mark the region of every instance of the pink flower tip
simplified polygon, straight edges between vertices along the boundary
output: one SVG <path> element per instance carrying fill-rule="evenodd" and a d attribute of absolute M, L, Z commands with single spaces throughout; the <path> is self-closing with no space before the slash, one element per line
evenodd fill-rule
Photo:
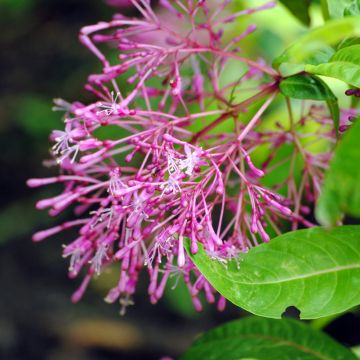
<path fill-rule="evenodd" d="M 169 134 L 164 134 L 163 137 L 164 141 L 171 143 L 182 145 L 180 144 L 184 144 L 185 143 L 177 139 Z"/>
<path fill-rule="evenodd" d="M 43 240 L 48 237 L 47 231 L 40 231 L 36 233 L 32 236 L 32 240 L 35 242 L 39 242 Z"/>
<path fill-rule="evenodd" d="M 49 178 L 45 179 L 31 178 L 33 179 L 28 179 L 26 183 L 28 187 L 35 188 L 33 187 L 38 187 L 50 184 L 56 182 L 56 178 Z"/>
<path fill-rule="evenodd" d="M 251 167 L 251 171 L 256 177 L 260 177 L 259 178 L 264 176 L 265 175 L 264 171 L 261 170 L 255 167 Z"/>
<path fill-rule="evenodd" d="M 36 206 L 36 209 L 41 210 L 45 209 L 53 205 L 53 199 L 44 199 L 39 201 L 38 201 L 35 206 Z"/>
<path fill-rule="evenodd" d="M 80 301 L 83 295 L 84 294 L 80 291 L 76 291 L 71 297 L 71 301 L 72 303 L 76 303 Z"/>
<path fill-rule="evenodd" d="M 218 301 L 217 306 L 218 311 L 224 311 L 225 309 L 226 303 L 226 299 L 222 296 L 221 296 Z"/>
<path fill-rule="evenodd" d="M 191 252 L 192 254 L 196 254 L 198 251 L 198 246 L 196 241 L 193 241 L 191 244 Z"/>
<path fill-rule="evenodd" d="M 195 309 L 195 310 L 199 312 L 202 311 L 203 307 L 201 302 L 198 297 L 193 297 L 192 300 L 193 305 Z"/>

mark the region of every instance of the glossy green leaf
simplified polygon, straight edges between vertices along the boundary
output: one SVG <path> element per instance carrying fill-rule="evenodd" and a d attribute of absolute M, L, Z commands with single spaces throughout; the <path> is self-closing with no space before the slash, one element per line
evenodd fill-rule
<path fill-rule="evenodd" d="M 280 82 L 280 90 L 282 94 L 288 97 L 296 99 L 306 99 L 318 101 L 326 101 L 333 120 L 334 120 L 335 128 L 338 129 L 339 123 L 339 109 L 338 102 L 336 97 L 326 83 L 319 78 L 314 76 L 298 75 L 286 78 Z"/>
<path fill-rule="evenodd" d="M 304 319 L 312 319 L 326 316 L 344 311 L 360 303 L 360 226 L 345 226 L 329 230 L 321 228 L 314 228 L 290 232 L 273 239 L 267 244 L 262 244 L 241 255 L 240 259 L 229 261 L 227 267 L 207 255 L 203 247 L 199 245 L 199 252 L 193 256 L 188 249 L 189 255 L 196 266 L 217 291 L 234 304 L 248 311 L 257 315 L 279 319 L 288 306 L 296 306 L 301 312 L 300 317 Z"/>
<path fill-rule="evenodd" d="M 281 3 L 289 9 L 292 14 L 304 24 L 308 26 L 310 24 L 310 20 L 309 9 L 311 2 L 311 0 L 301 0 L 303 1 L 295 0 L 280 0 Z"/>
<path fill-rule="evenodd" d="M 326 174 L 324 184 L 321 195 L 318 201 L 316 209 L 316 216 L 319 222 L 327 226 L 334 225 L 346 214 L 355 217 L 360 217 L 360 169 L 359 165 L 360 157 L 360 148 L 359 144 L 360 136 L 360 121 L 357 121 L 347 133 L 339 144 L 334 157 Z"/>
<path fill-rule="evenodd" d="M 236 320 L 211 330 L 197 339 L 181 358 L 181 360 L 208 359 L 206 360 L 234 360 L 245 359 L 268 360 L 292 360 L 296 359 L 307 360 L 312 360 L 316 359 L 329 360 L 339 359 L 355 360 L 356 356 L 348 349 L 341 345 L 325 334 L 306 325 L 302 322 L 290 319 L 277 320 L 253 317 L 249 317 L 241 320 Z"/>
<path fill-rule="evenodd" d="M 314 76 L 298 75 L 297 75 L 283 79 L 280 83 L 280 90 L 285 96 L 297 99 L 307 99 L 321 101 L 333 100 L 337 100 L 336 96 L 333 93 L 326 83 L 317 77 Z"/>
<path fill-rule="evenodd" d="M 279 68 L 282 74 L 294 74 L 305 70 L 305 64 L 317 65 L 326 61 L 330 58 L 332 54 L 328 47 L 334 46 L 345 38 L 353 36 L 360 36 L 360 16 L 356 16 L 330 21 L 324 25 L 306 33 L 303 37 L 299 39 L 292 45 L 281 55 L 275 59 L 273 64 L 275 68 Z M 318 58 L 318 54 L 322 55 Z"/>
<path fill-rule="evenodd" d="M 351 85 L 356 87 L 360 87 L 360 44 L 356 45 L 350 46 L 341 49 L 337 51 L 327 63 L 317 65 L 313 65 L 309 64 L 305 66 L 305 70 L 309 73 L 331 77 L 341 80 Z"/>

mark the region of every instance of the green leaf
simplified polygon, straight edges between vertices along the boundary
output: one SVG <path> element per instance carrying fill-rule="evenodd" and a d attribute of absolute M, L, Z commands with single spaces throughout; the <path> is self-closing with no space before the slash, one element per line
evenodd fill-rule
<path fill-rule="evenodd" d="M 306 63 L 315 65 L 327 62 L 334 54 L 335 53 L 335 49 L 334 48 L 329 46 L 326 46 L 324 47 L 315 53 L 311 54 L 306 60 Z"/>
<path fill-rule="evenodd" d="M 330 19 L 338 19 L 343 17 L 344 15 L 345 10 L 348 6 L 349 4 L 349 0 L 321 0 L 322 9 L 325 20 Z"/>
<path fill-rule="evenodd" d="M 360 359 L 360 345 L 358 346 L 354 346 L 356 347 L 351 348 L 352 352 L 353 352 L 357 359 Z"/>
<path fill-rule="evenodd" d="M 332 118 L 334 122 L 334 126 L 336 130 L 336 134 L 338 135 L 339 124 L 340 120 L 340 112 L 339 105 L 337 100 L 327 100 L 327 104 Z"/>
<path fill-rule="evenodd" d="M 292 14 L 304 24 L 308 26 L 309 26 L 310 22 L 309 8 L 311 3 L 311 0 L 301 0 L 303 1 L 295 0 L 280 0 L 281 3 L 289 9 Z"/>
<path fill-rule="evenodd" d="M 337 50 L 339 50 L 346 47 L 354 45 L 356 45 L 360 44 L 360 38 L 358 37 L 351 37 L 344 39 L 342 42 L 341 41 L 337 47 Z"/>
<path fill-rule="evenodd" d="M 347 312 L 343 313 L 331 315 L 331 316 L 324 317 L 316 319 L 315 319 L 312 321 L 310 326 L 314 328 L 314 329 L 321 330 L 328 326 L 330 324 L 334 321 L 342 316 Z M 351 311 L 350 309 L 349 311 Z"/>
<path fill-rule="evenodd" d="M 357 358 L 350 350 L 339 344 L 327 335 L 306 325 L 302 322 L 290 319 L 277 320 L 253 317 L 249 317 L 240 320 L 236 320 L 211 330 L 203 335 L 194 342 L 181 358 L 181 360 L 206 359 L 209 360 L 220 360 L 224 359 L 229 360 L 249 359 L 264 360 L 292 360 L 296 359 L 307 360 L 319 359 L 326 360 L 343 359 L 354 360 Z"/>
<path fill-rule="evenodd" d="M 199 243 L 199 252 L 194 255 L 189 249 L 189 242 L 187 242 L 187 251 L 192 260 L 199 270 L 218 292 L 234 304 L 256 315 L 274 318 L 280 318 L 283 312 L 290 306 L 295 306 L 301 311 L 300 318 L 305 319 L 312 319 L 327 316 L 344 311 L 360 303 L 360 246 L 360 226 L 345 226 L 332 229 L 314 228 L 290 232 L 273 239 L 267 244 L 262 244 L 253 248 L 246 254 L 242 254 L 240 259 L 229 261 L 227 268 L 221 263 L 208 257 L 203 247 Z"/>
<path fill-rule="evenodd" d="M 360 44 L 354 45 L 343 48 L 337 51 L 327 63 L 317 65 L 313 65 L 309 64 L 305 66 L 305 70 L 309 73 L 331 77 L 341 80 L 351 85 L 356 87 L 360 87 Z"/>
<path fill-rule="evenodd" d="M 333 93 L 326 83 L 317 77 L 313 76 L 301 75 L 296 75 L 283 79 L 280 83 L 280 90 L 285 96 L 297 99 L 307 99 L 321 101 L 333 100 L 337 100 L 336 96 Z"/>
<path fill-rule="evenodd" d="M 283 79 L 280 83 L 280 89 L 281 93 L 287 97 L 298 99 L 306 99 L 318 101 L 326 101 L 329 108 L 329 110 L 334 121 L 335 127 L 338 131 L 339 121 L 339 109 L 338 102 L 336 97 L 326 83 L 319 78 L 314 76 L 298 75 L 297 75 Z"/>
<path fill-rule="evenodd" d="M 360 148 L 359 144 L 360 134 L 360 120 L 353 124 L 351 129 L 347 132 L 337 148 L 333 159 L 330 164 L 330 167 L 325 176 L 325 180 L 321 195 L 318 201 L 316 209 L 316 216 L 318 221 L 322 224 L 328 226 L 334 225 L 346 214 L 355 217 L 360 217 L 360 169 L 359 165 L 360 157 Z"/>
<path fill-rule="evenodd" d="M 329 49 L 329 47 L 334 46 L 345 38 L 353 36 L 360 36 L 360 16 L 356 16 L 330 21 L 323 26 L 317 28 L 305 34 L 302 38 L 298 40 L 292 45 L 281 55 L 274 60 L 273 65 L 275 68 L 279 68 L 282 74 L 294 74 L 302 71 L 305 69 L 305 65 L 310 63 L 314 65 L 325 62 L 331 57 L 332 53 Z M 317 54 L 321 54 L 320 58 Z"/>
<path fill-rule="evenodd" d="M 345 16 L 350 16 L 359 15 L 360 13 L 360 0 L 353 0 L 352 3 L 345 8 L 344 13 Z"/>

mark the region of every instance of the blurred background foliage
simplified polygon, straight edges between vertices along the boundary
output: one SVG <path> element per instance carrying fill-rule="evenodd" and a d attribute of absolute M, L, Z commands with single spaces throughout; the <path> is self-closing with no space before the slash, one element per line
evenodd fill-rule
<path fill-rule="evenodd" d="M 118 304 L 109 306 L 102 299 L 117 277 L 117 269 L 110 269 L 94 281 L 81 303 L 71 305 L 70 297 L 79 282 L 67 279 L 67 261 L 61 258 L 61 245 L 75 237 L 71 232 L 59 235 L 40 244 L 33 244 L 30 237 L 33 232 L 59 221 L 48 217 L 46 213 L 34 210 L 35 200 L 56 193 L 57 188 L 35 191 L 26 188 L 25 182 L 28 177 L 50 176 L 53 171 L 42 167 L 42 162 L 49 154 L 48 135 L 52 129 L 61 127 L 61 115 L 51 110 L 53 98 L 61 97 L 70 101 L 77 100 L 86 102 L 89 96 L 83 88 L 87 75 L 100 69 L 98 62 L 76 39 L 81 26 L 110 18 L 114 10 L 100 0 L 0 0 L 0 167 L 1 171 L 0 240 L 0 359 L 157 359 L 165 355 L 177 357 L 188 345 L 197 334 L 225 321 L 246 315 L 229 303 L 224 313 L 217 313 L 214 307 L 207 306 L 200 315 L 194 311 L 183 283 L 179 282 L 175 290 L 168 288 L 165 296 L 156 307 L 148 303 L 145 278 L 141 281 L 135 299 L 135 307 L 130 308 L 125 317 L 120 317 Z M 241 44 L 242 50 L 256 58 L 264 58 L 269 62 L 307 29 L 280 5 L 275 9 L 243 18 L 229 29 L 229 38 L 254 21 L 260 29 Z M 348 313 L 326 327 L 326 331 L 345 344 L 351 346 L 359 342 L 359 336 L 353 328 L 359 328 L 360 321 L 357 313 Z M 268 122 L 274 122 L 284 117 L 285 111 L 279 102 L 268 116 Z M 314 1 L 311 10 L 311 26 L 319 25 L 322 21 L 318 4 Z M 249 1 L 234 0 L 231 5 L 234 10 L 263 3 L 263 0 Z M 347 105 L 345 97 L 341 96 L 345 86 L 332 80 L 331 86 L 343 104 Z M 228 75 L 239 71 L 239 65 L 232 62 Z M 271 182 L 280 181 L 272 177 Z"/>

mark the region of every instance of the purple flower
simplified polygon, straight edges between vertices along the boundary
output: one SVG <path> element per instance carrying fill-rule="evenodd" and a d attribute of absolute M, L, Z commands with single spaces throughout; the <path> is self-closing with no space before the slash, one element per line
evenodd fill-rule
<path fill-rule="evenodd" d="M 234 40 L 221 39 L 226 26 L 237 18 L 273 7 L 274 2 L 229 15 L 226 7 L 229 1 L 223 1 L 215 10 L 205 2 L 159 1 L 169 16 L 178 18 L 170 27 L 153 11 L 148 0 L 132 1 L 142 18 L 132 18 L 116 15 L 113 20 L 84 27 L 80 33 L 80 40 L 102 63 L 102 73 L 90 75 L 86 87 L 97 99 L 91 104 L 72 103 L 56 100 L 56 110 L 64 110 L 65 130 L 55 130 L 50 137 L 53 154 L 62 175 L 46 179 L 30 179 L 27 185 L 34 187 L 55 183 L 64 183 L 63 194 L 37 202 L 38 209 L 49 208 L 50 215 L 56 215 L 70 206 L 79 219 L 34 234 L 33 241 L 40 241 L 63 230 L 79 226 L 78 237 L 64 247 L 63 256 L 70 259 L 69 274 L 75 278 L 85 267 L 87 275 L 73 296 L 73 302 L 81 298 L 92 277 L 100 275 L 102 269 L 115 263 L 121 264 L 118 284 L 110 290 L 105 300 L 111 303 L 119 299 L 123 314 L 136 289 L 139 273 L 145 268 L 149 276 L 149 298 L 155 304 L 162 296 L 168 282 L 174 284 L 174 279 L 183 278 L 197 310 L 202 308 L 198 293 L 203 292 L 208 302 L 216 302 L 221 311 L 225 306 L 225 299 L 216 292 L 191 261 L 185 250 L 185 242 L 189 240 L 192 253 L 198 252 L 198 243 L 202 243 L 210 258 L 226 266 L 229 261 L 237 261 L 238 255 L 261 242 L 270 241 L 269 230 L 279 234 L 279 225 L 286 221 L 293 229 L 299 225 L 312 226 L 304 217 L 307 213 L 306 199 L 313 202 L 317 197 L 335 136 L 325 108 L 310 107 L 293 126 L 280 125 L 279 129 L 269 131 L 259 126 L 263 115 L 277 95 L 277 72 L 260 60 L 253 61 L 240 54 L 236 42 L 252 34 L 254 26 L 248 28 Z M 293 167 L 282 183 L 267 187 L 262 180 L 287 161 L 291 164 L 301 157 L 304 163 L 302 179 L 296 181 Z M 230 59 L 246 64 L 247 71 L 225 82 L 222 78 Z M 313 154 L 303 139 L 312 136 L 328 143 L 325 153 Z M 266 100 L 247 124 L 238 120 L 251 104 L 260 99 Z M 120 60 L 111 63 L 102 51 L 103 44 L 109 44 Z M 250 98 L 241 99 L 242 89 L 246 89 L 250 81 L 258 84 Z M 276 159 L 282 147 L 294 146 L 289 158 Z M 99 128 L 111 128 L 115 136 L 100 139 Z M 255 161 L 258 147 L 269 149 L 267 158 Z M 321 126 L 309 134 L 305 125 L 309 121 Z M 234 119 L 235 126 L 229 129 L 224 124 L 227 119 Z M 127 85 L 119 86 L 119 76 L 127 78 Z M 281 189 L 287 189 L 284 196 L 277 193 Z"/>

